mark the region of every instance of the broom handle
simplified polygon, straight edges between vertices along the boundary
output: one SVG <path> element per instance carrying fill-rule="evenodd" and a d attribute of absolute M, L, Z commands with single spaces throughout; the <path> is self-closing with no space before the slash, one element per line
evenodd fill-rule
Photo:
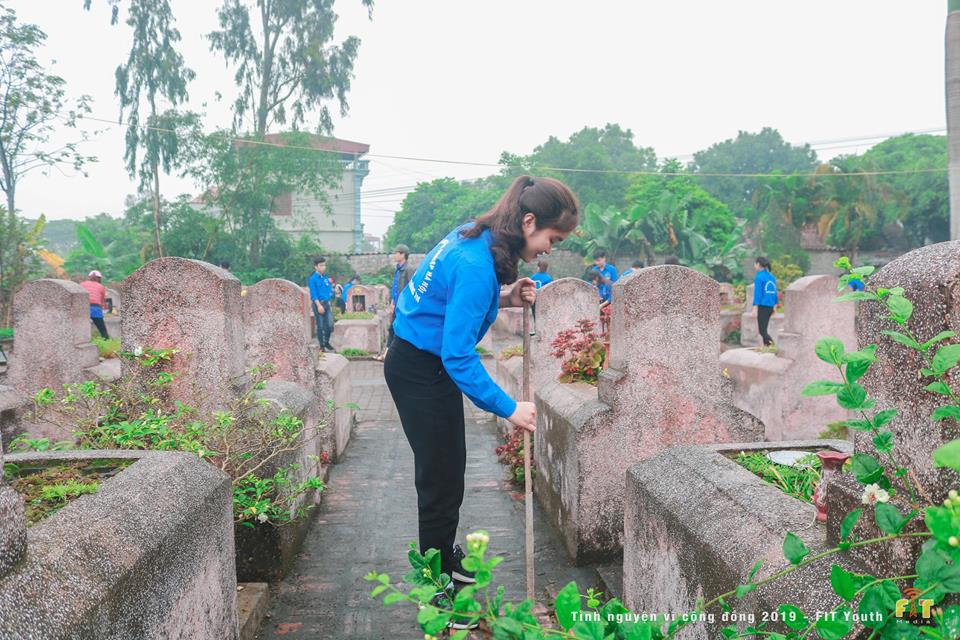
<path fill-rule="evenodd" d="M 527 598 L 536 604 L 534 581 L 534 546 L 533 523 L 532 485 L 531 476 L 531 450 L 530 431 L 523 428 L 524 467 L 525 499 L 525 530 Z M 523 360 L 522 383 L 522 400 L 530 402 L 530 304 L 525 302 L 523 308 Z"/>

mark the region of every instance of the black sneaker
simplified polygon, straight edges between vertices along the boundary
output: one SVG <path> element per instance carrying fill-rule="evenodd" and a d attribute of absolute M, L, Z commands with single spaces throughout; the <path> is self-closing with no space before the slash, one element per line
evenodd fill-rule
<path fill-rule="evenodd" d="M 324 345 L 323 344 L 323 348 L 328 351 L 333 352 L 335 352 L 335 348 L 331 345 L 328 343 Z"/>
<path fill-rule="evenodd" d="M 440 609 L 451 611 L 454 609 L 454 600 L 456 596 L 453 581 L 451 581 L 444 590 L 438 591 L 429 604 Z M 452 629 L 461 630 L 468 630 L 477 628 L 479 625 L 478 617 L 473 618 L 460 614 L 454 614 L 448 622 L 447 627 Z M 426 606 L 421 604 L 418 608 L 422 609 Z"/>
<path fill-rule="evenodd" d="M 459 582 L 472 584 L 476 583 L 475 572 L 468 571 L 462 567 L 462 560 L 466 557 L 460 545 L 454 545 L 451 561 L 451 569 L 450 574 L 453 579 Z"/>

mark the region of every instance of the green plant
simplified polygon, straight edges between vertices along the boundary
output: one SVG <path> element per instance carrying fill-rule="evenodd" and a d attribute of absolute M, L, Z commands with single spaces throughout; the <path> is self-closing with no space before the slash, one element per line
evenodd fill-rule
<path fill-rule="evenodd" d="M 576 329 L 569 329 L 560 332 L 551 345 L 554 350 L 552 354 L 555 358 L 562 360 L 562 373 L 559 380 L 564 383 L 577 382 L 585 382 L 593 385 L 597 385 L 600 373 L 603 368 L 607 354 L 603 341 L 604 335 L 595 332 L 593 322 L 589 320 L 580 320 Z"/>
<path fill-rule="evenodd" d="M 44 422 L 72 435 L 77 447 L 83 449 L 134 449 L 190 452 L 227 473 L 233 480 L 235 521 L 245 526 L 254 526 L 254 522 L 283 525 L 304 515 L 313 505 L 298 506 L 304 493 L 325 488 L 316 476 L 301 477 L 299 464 L 276 465 L 283 456 L 298 449 L 308 439 L 303 421 L 286 411 L 273 412 L 267 402 L 256 397 L 274 371 L 271 365 L 257 367 L 248 372 L 250 384 L 246 392 L 216 412 L 197 409 L 205 404 L 199 394 L 191 404 L 169 399 L 166 389 L 175 379 L 175 373 L 166 370 L 176 350 L 148 349 L 120 353 L 120 357 L 130 360 L 143 375 L 126 376 L 114 382 L 89 381 L 65 386 L 60 394 L 46 388 L 35 394 L 33 420 Z M 19 448 L 57 448 L 45 439 L 33 441 L 22 439 L 15 444 Z"/>
<path fill-rule="evenodd" d="M 510 436 L 505 439 L 505 443 L 499 446 L 495 450 L 499 462 L 510 467 L 509 471 L 510 479 L 514 484 L 522 486 L 525 481 L 524 450 L 523 443 L 523 428 L 515 427 Z M 530 444 L 530 461 L 531 479 L 536 476 L 533 440 L 531 437 Z"/>
<path fill-rule="evenodd" d="M 740 329 L 734 329 L 727 334 L 724 339 L 724 343 L 735 345 L 740 344 L 742 336 Z"/>
<path fill-rule="evenodd" d="M 352 348 L 345 348 L 340 351 L 340 354 L 346 357 L 362 357 L 371 356 L 370 352 L 362 349 Z"/>
<path fill-rule="evenodd" d="M 372 312 L 347 312 L 340 314 L 339 319 L 346 320 L 369 320 L 375 318 L 375 314 Z"/>
<path fill-rule="evenodd" d="M 848 428 L 841 422 L 833 422 L 827 424 L 827 428 L 817 436 L 821 439 L 838 439 L 845 440 L 848 438 L 849 432 Z"/>
<path fill-rule="evenodd" d="M 502 606 L 502 587 L 490 598 L 491 571 L 501 559 L 484 557 L 489 537 L 482 531 L 468 537 L 469 557 L 463 561 L 465 569 L 477 571 L 477 584 L 463 589 L 448 608 L 428 605 L 437 587 L 446 583 L 431 549 L 422 557 L 411 547 L 410 560 L 415 569 L 403 579 L 415 587 L 407 593 L 390 584 L 389 576 L 373 572 L 365 578 L 381 583 L 371 593 L 375 597 L 388 591 L 383 603 L 410 601 L 424 605 L 417 620 L 426 634 L 438 634 L 453 616 L 483 619 L 498 639 L 576 638 L 580 639 L 637 638 L 656 640 L 673 637 L 717 608 L 729 614 L 735 604 L 757 589 L 816 564 L 828 562 L 855 548 L 923 541 L 912 570 L 903 575 L 870 576 L 852 573 L 836 562 L 831 564 L 829 587 L 841 602 L 825 611 L 805 611 L 792 603 L 780 603 L 776 618 L 743 628 L 731 624 L 719 630 L 724 638 L 760 637 L 781 640 L 803 640 L 816 634 L 825 640 L 849 637 L 857 620 L 870 631 L 863 632 L 872 640 L 919 639 L 952 640 L 960 636 L 960 605 L 945 603 L 947 596 L 960 593 L 960 493 L 953 488 L 940 503 L 930 496 L 896 450 L 894 434 L 885 427 L 897 416 L 897 408 L 880 409 L 860 382 L 876 359 L 876 344 L 849 353 L 841 341 L 828 336 L 816 342 L 815 355 L 836 368 L 839 380 L 815 380 L 803 389 L 803 396 L 833 395 L 841 407 L 858 415 L 842 424 L 869 435 L 876 455 L 860 452 L 852 457 L 849 471 L 863 487 L 862 506 L 843 516 L 837 546 L 814 555 L 797 534 L 787 531 L 781 549 L 788 565 L 762 578 L 756 578 L 765 560 L 755 562 L 744 583 L 709 599 L 701 596 L 688 614 L 638 621 L 614 598 L 601 607 L 597 594 L 581 595 L 575 583 L 568 584 L 556 597 L 555 616 L 563 630 L 545 629 L 532 614 L 533 602 Z M 915 352 L 921 367 L 918 375 L 929 380 L 926 391 L 943 397 L 944 404 L 931 415 L 933 421 L 960 420 L 960 394 L 950 385 L 952 372 L 960 362 L 960 343 L 947 343 L 956 335 L 948 330 L 933 336 L 919 336 L 908 324 L 914 309 L 901 288 L 869 288 L 837 298 L 881 305 L 894 329 L 882 332 L 892 341 Z M 927 628 L 916 627 L 897 617 L 898 604 L 907 603 L 901 584 L 914 602 L 924 599 L 940 607 Z M 935 466 L 960 471 L 960 439 L 955 439 L 931 452 Z M 873 267 L 853 268 L 845 257 L 836 264 L 849 272 L 840 279 L 840 291 L 853 276 L 866 281 Z M 863 516 L 871 517 L 880 533 L 869 537 L 856 534 Z M 583 601 L 600 615 L 593 619 L 577 618 Z M 465 631 L 453 636 L 465 639 Z"/>
<path fill-rule="evenodd" d="M 98 349 L 100 357 L 108 359 L 118 357 L 118 354 L 121 349 L 121 341 L 117 338 L 113 338 L 105 339 L 99 336 L 94 336 L 91 341 Z"/>
<path fill-rule="evenodd" d="M 475 352 L 480 355 L 487 355 L 491 353 L 491 352 L 484 347 L 483 347 L 479 345 L 475 346 Z"/>
<path fill-rule="evenodd" d="M 8 341 L 13 339 L 14 332 L 12 328 L 0 328 L 0 341 Z"/>
<path fill-rule="evenodd" d="M 767 457 L 766 452 L 749 454 L 741 451 L 734 460 L 739 464 L 751 472 L 777 487 L 787 494 L 812 504 L 812 497 L 816 486 L 820 479 L 821 462 L 816 455 L 810 455 L 798 461 L 797 466 L 782 465 L 773 462 Z"/>
<path fill-rule="evenodd" d="M 523 349 L 523 345 L 519 344 L 504 348 L 500 353 L 500 360 L 504 361 L 509 359 L 513 357 L 522 357 L 524 352 Z"/>

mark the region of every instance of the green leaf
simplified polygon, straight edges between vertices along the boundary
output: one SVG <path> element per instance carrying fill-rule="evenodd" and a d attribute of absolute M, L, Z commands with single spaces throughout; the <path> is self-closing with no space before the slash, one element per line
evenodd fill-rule
<path fill-rule="evenodd" d="M 850 273 L 861 277 L 861 279 L 866 277 L 874 273 L 877 267 L 867 265 L 869 266 L 863 266 L 851 269 Z"/>
<path fill-rule="evenodd" d="M 856 479 L 863 484 L 870 484 L 877 483 L 884 473 L 883 468 L 873 456 L 866 454 L 855 454 L 852 458 L 852 471 Z"/>
<path fill-rule="evenodd" d="M 807 397 L 826 395 L 832 395 L 843 389 L 845 385 L 841 383 L 829 381 L 814 381 L 805 386 L 801 394 L 802 396 Z"/>
<path fill-rule="evenodd" d="M 739 585 L 735 590 L 735 594 L 738 599 L 741 599 L 751 592 L 756 589 L 756 585 L 752 584 Z"/>
<path fill-rule="evenodd" d="M 951 338 L 956 336 L 955 332 L 949 331 L 943 331 L 923 344 L 922 346 L 924 350 L 929 350 L 930 347 L 939 342 L 943 340 Z"/>
<path fill-rule="evenodd" d="M 816 355 L 822 360 L 827 363 L 839 366 L 843 361 L 844 349 L 844 345 L 839 339 L 832 337 L 826 337 L 817 341 L 815 348 Z"/>
<path fill-rule="evenodd" d="M 875 509 L 875 520 L 880 530 L 887 534 L 898 534 L 906 523 L 901 513 L 892 505 L 888 503 L 877 503 Z"/>
<path fill-rule="evenodd" d="M 888 431 L 882 431 L 873 438 L 873 443 L 879 453 L 888 453 L 892 450 L 894 445 L 892 432 Z"/>
<path fill-rule="evenodd" d="M 786 604 L 782 604 L 777 608 L 780 614 L 780 618 L 787 627 L 794 630 L 803 630 L 809 624 L 805 615 L 801 609 L 793 605 Z"/>
<path fill-rule="evenodd" d="M 950 388 L 942 381 L 938 381 L 931 383 L 924 387 L 927 390 L 938 394 L 946 396 L 950 396 L 951 394 Z"/>
<path fill-rule="evenodd" d="M 788 532 L 783 543 L 783 550 L 785 558 L 793 565 L 800 564 L 803 560 L 810 552 L 802 540 L 792 532 Z"/>
<path fill-rule="evenodd" d="M 865 592 L 857 610 L 863 625 L 872 628 L 881 627 L 886 621 L 889 611 L 893 609 L 900 593 L 896 586 L 889 582 L 885 582 L 869 587 Z M 892 587 L 892 593 L 888 587 Z"/>
<path fill-rule="evenodd" d="M 737 626 L 733 625 L 721 628 L 721 633 L 723 637 L 728 639 L 737 637 L 738 633 Z"/>
<path fill-rule="evenodd" d="M 960 419 L 960 406 L 954 405 L 948 405 L 936 409 L 932 415 L 932 420 L 937 421 L 953 418 L 956 419 Z"/>
<path fill-rule="evenodd" d="M 749 573 L 748 578 L 748 582 L 752 582 L 756 574 L 762 566 L 764 561 L 761 559 L 756 562 Z"/>
<path fill-rule="evenodd" d="M 853 626 L 853 620 L 852 611 L 848 606 L 844 605 L 835 610 L 832 615 L 826 615 L 817 620 L 815 624 L 815 628 L 823 640 L 839 640 L 847 635 L 851 630 Z"/>
<path fill-rule="evenodd" d="M 592 621 L 580 621 L 570 630 L 578 640 L 605 640 L 605 624 L 602 622 Z"/>
<path fill-rule="evenodd" d="M 843 599 L 849 602 L 853 599 L 857 591 L 855 575 L 847 571 L 838 565 L 834 563 L 831 568 L 831 585 L 835 593 Z"/>
<path fill-rule="evenodd" d="M 858 291 L 854 292 L 850 292 L 837 296 L 833 302 L 852 301 L 874 301 L 878 299 L 877 295 L 871 292 L 865 291 Z"/>
<path fill-rule="evenodd" d="M 960 592 L 960 567 L 953 565 L 948 565 L 941 568 L 937 575 L 937 579 L 939 580 L 944 591 L 948 593 L 955 593 Z"/>
<path fill-rule="evenodd" d="M 571 581 L 557 594 L 554 605 L 556 618 L 565 631 L 569 631 L 576 621 L 575 614 L 581 610 L 580 604 L 581 600 L 579 590 L 576 582 Z"/>
<path fill-rule="evenodd" d="M 431 605 L 425 605 L 419 612 L 417 616 L 417 621 L 421 626 L 422 631 L 426 634 L 434 635 L 447 627 L 447 623 L 452 614 L 445 612 L 441 612 L 435 607 Z"/>
<path fill-rule="evenodd" d="M 375 598 L 381 594 L 389 586 L 380 584 L 373 589 L 371 593 L 371 598 Z"/>
<path fill-rule="evenodd" d="M 837 394 L 837 402 L 843 408 L 850 410 L 855 410 L 865 408 L 867 396 L 867 392 L 863 387 L 856 383 L 851 383 L 844 386 Z"/>
<path fill-rule="evenodd" d="M 383 605 L 390 605 L 402 601 L 406 600 L 405 594 L 398 592 L 392 592 L 383 598 Z"/>
<path fill-rule="evenodd" d="M 106 255 L 103 247 L 86 225 L 82 223 L 78 223 L 75 228 L 76 236 L 84 253 L 98 259 L 103 259 Z"/>
<path fill-rule="evenodd" d="M 870 421 L 861 419 L 852 419 L 841 422 L 842 425 L 858 431 L 873 431 L 873 425 Z"/>
<path fill-rule="evenodd" d="M 960 439 L 956 439 L 940 447 L 933 452 L 932 456 L 936 467 L 948 467 L 960 473 Z"/>
<path fill-rule="evenodd" d="M 873 417 L 873 424 L 875 428 L 880 429 L 892 420 L 897 414 L 897 409 L 885 409 L 887 410 L 880 411 Z"/>
<path fill-rule="evenodd" d="M 856 508 L 846 515 L 841 523 L 840 530 L 841 540 L 848 540 L 860 518 L 862 514 L 862 508 Z"/>
<path fill-rule="evenodd" d="M 848 382 L 855 382 L 861 379 L 867 372 L 873 361 L 861 360 L 857 360 L 846 364 L 845 371 Z"/>
<path fill-rule="evenodd" d="M 911 337 L 901 333 L 889 330 L 885 330 L 881 332 L 888 336 L 895 342 L 919 351 L 923 349 L 921 345 Z"/>
<path fill-rule="evenodd" d="M 932 361 L 932 368 L 936 373 L 941 374 L 946 372 L 955 367 L 960 360 L 960 344 L 953 344 L 940 347 L 937 352 Z"/>
<path fill-rule="evenodd" d="M 887 306 L 891 314 L 891 319 L 900 324 L 904 324 L 911 318 L 913 311 L 913 305 L 909 300 L 901 295 L 893 295 L 886 299 Z"/>

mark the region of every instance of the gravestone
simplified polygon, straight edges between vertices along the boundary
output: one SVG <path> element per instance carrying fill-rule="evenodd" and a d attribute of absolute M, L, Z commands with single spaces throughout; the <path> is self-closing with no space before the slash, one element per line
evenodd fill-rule
<path fill-rule="evenodd" d="M 956 487 L 956 473 L 946 468 L 934 468 L 931 452 L 958 437 L 956 421 L 952 419 L 936 422 L 930 418 L 934 410 L 949 403 L 949 399 L 924 389 L 933 380 L 917 373 L 927 366 L 917 351 L 894 342 L 881 332 L 888 330 L 903 331 L 889 319 L 884 305 L 862 301 L 857 316 L 857 335 L 861 345 L 877 344 L 876 360 L 859 382 L 877 402 L 874 411 L 897 408 L 897 415 L 883 428 L 893 433 L 897 463 L 910 470 L 920 487 L 918 501 L 935 504 L 942 501 L 950 489 Z M 870 289 L 903 287 L 905 297 L 913 303 L 913 312 L 907 326 L 922 343 L 945 331 L 960 332 L 960 242 L 954 241 L 918 248 L 891 262 L 869 279 Z M 919 544 L 899 541 L 850 551 L 875 568 L 882 567 L 885 571 L 912 570 Z M 838 537 L 840 519 L 860 504 L 863 487 L 844 473 L 828 490 L 829 515 L 828 528 L 834 543 Z M 876 455 L 869 432 L 854 432 L 854 452 Z M 853 535 L 856 539 L 879 535 L 872 518 L 861 518 Z M 899 493 L 889 501 L 905 514 L 910 508 L 905 499 L 907 494 L 898 480 L 894 480 Z M 946 376 L 949 386 L 956 390 L 960 381 L 960 369 L 954 368 Z M 941 341 L 940 346 L 958 343 L 957 337 Z"/>
<path fill-rule="evenodd" d="M 348 291 L 347 306 L 346 312 L 365 312 L 372 311 L 372 307 L 378 308 L 382 306 L 379 302 L 379 294 L 375 289 L 362 285 L 355 285 Z"/>
<path fill-rule="evenodd" d="M 608 558 L 622 549 L 625 473 L 630 466 L 674 445 L 751 441 L 762 438 L 762 426 L 754 418 L 732 406 L 729 384 L 720 375 L 716 328 L 719 322 L 719 286 L 714 280 L 681 266 L 666 265 L 648 268 L 614 284 L 608 369 L 601 373 L 597 389 L 584 384 L 560 385 L 552 375 L 537 380 L 538 428 L 536 434 L 538 497 L 560 532 L 571 556 L 578 562 Z M 569 306 L 569 314 L 580 315 L 592 307 L 571 303 L 571 296 L 562 296 L 558 303 Z"/>
<path fill-rule="evenodd" d="M 63 384 L 80 382 L 88 376 L 87 369 L 99 365 L 99 353 L 97 347 L 90 342 L 90 316 L 89 295 L 79 284 L 64 280 L 42 279 L 27 282 L 14 297 L 14 332 L 16 343 L 15 355 L 10 359 L 7 383 L 21 393 L 31 397 L 38 390 L 46 387 L 59 391 Z"/>
<path fill-rule="evenodd" d="M 248 288 L 243 300 L 243 311 L 246 364 L 248 368 L 265 364 L 273 364 L 275 371 L 272 379 L 293 382 L 312 390 L 315 382 L 315 365 L 310 347 L 310 337 L 309 296 L 304 294 L 303 289 L 292 282 L 281 279 L 266 279 Z"/>
<path fill-rule="evenodd" d="M 2 472 L 4 466 L 2 446 L 0 449 L 0 579 L 19 562 L 26 549 L 26 519 L 23 499 L 13 489 L 6 485 Z"/>
<path fill-rule="evenodd" d="M 123 282 L 124 310 L 122 317 L 123 349 L 129 352 L 146 349 L 178 349 L 168 369 L 178 374 L 170 387 L 174 397 L 188 403 L 198 401 L 207 408 L 221 407 L 234 398 L 244 385 L 244 348 L 241 282 L 226 270 L 205 262 L 174 257 L 151 260 Z M 144 380 L 156 374 L 124 360 L 124 373 Z"/>

